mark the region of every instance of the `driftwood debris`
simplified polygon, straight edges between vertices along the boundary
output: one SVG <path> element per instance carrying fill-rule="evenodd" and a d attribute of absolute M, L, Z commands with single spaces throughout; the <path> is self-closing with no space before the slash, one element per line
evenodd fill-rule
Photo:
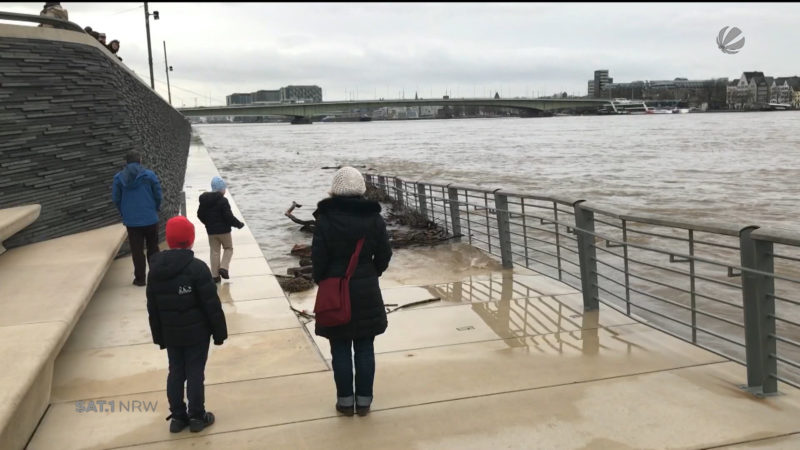
<path fill-rule="evenodd" d="M 303 206 L 293 201 L 291 207 L 283 214 L 287 217 L 294 222 L 302 226 L 301 231 L 313 232 L 314 228 L 315 222 L 314 220 L 302 220 L 295 217 L 292 213 L 295 208 L 300 208 Z"/>
<path fill-rule="evenodd" d="M 314 283 L 311 279 L 304 276 L 293 277 L 291 276 L 275 275 L 279 284 L 285 292 L 293 293 L 305 291 L 313 287 Z"/>
<path fill-rule="evenodd" d="M 386 215 L 386 220 L 391 246 L 396 249 L 414 246 L 429 246 L 438 244 L 460 236 L 451 236 L 446 230 L 417 211 L 407 208 L 387 195 L 384 191 L 368 184 L 365 197 L 371 200 L 391 204 L 390 210 Z M 312 288 L 314 284 L 310 276 L 313 270 L 311 258 L 311 246 L 307 244 L 295 244 L 291 250 L 291 254 L 300 258 L 299 266 L 287 269 L 288 276 L 275 275 L 285 292 L 299 292 Z M 315 220 L 302 220 L 293 215 L 294 210 L 303 206 L 294 201 L 284 215 L 294 222 L 302 226 L 301 231 L 314 232 Z"/>
<path fill-rule="evenodd" d="M 322 167 L 320 168 L 324 170 L 333 169 L 337 170 L 348 166 L 344 166 L 340 165 L 338 166 L 328 166 Z M 356 168 L 367 169 L 367 165 L 352 165 L 348 167 L 351 167 Z"/>
<path fill-rule="evenodd" d="M 303 258 L 310 258 L 312 249 L 310 245 L 306 244 L 295 244 L 290 252 L 292 255 L 297 256 Z"/>

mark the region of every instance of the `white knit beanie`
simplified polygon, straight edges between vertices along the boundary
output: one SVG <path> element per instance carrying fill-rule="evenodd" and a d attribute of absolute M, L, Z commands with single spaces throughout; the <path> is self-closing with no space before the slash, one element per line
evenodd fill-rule
<path fill-rule="evenodd" d="M 366 191 L 366 187 L 364 179 L 361 173 L 357 169 L 347 166 L 338 170 L 335 174 L 333 178 L 331 189 L 329 193 L 333 196 L 354 196 L 363 195 Z"/>

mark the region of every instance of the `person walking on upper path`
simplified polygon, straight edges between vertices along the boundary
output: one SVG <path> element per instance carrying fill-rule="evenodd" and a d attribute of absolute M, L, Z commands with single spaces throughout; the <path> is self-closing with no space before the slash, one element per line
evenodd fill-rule
<path fill-rule="evenodd" d="M 354 167 L 344 167 L 335 173 L 330 192 L 331 197 L 320 201 L 314 215 L 316 222 L 312 246 L 313 280 L 318 283 L 326 278 L 344 276 L 351 257 L 355 251 L 357 243 L 361 238 L 365 238 L 355 271 L 349 283 L 351 306 L 351 321 L 344 325 L 327 327 L 316 324 L 315 333 L 328 339 L 331 347 L 332 365 L 337 394 L 336 410 L 350 417 L 356 412 L 362 416 L 369 412 L 373 398 L 373 385 L 375 373 L 374 337 L 383 333 L 387 327 L 387 318 L 378 279 L 388 267 L 392 254 L 385 223 L 380 214 L 381 208 L 379 203 L 363 198 L 366 188 L 362 174 Z M 354 385 L 353 362 L 355 360 L 355 390 Z"/>
<path fill-rule="evenodd" d="M 68 11 L 61 6 L 60 2 L 45 2 L 43 9 L 40 13 L 40 16 L 49 17 L 63 20 L 68 21 Z M 39 27 L 48 28 L 54 28 L 54 26 L 49 24 L 40 24 Z"/>
<path fill-rule="evenodd" d="M 226 184 L 220 177 L 216 176 L 211 181 L 212 192 L 205 192 L 199 196 L 199 205 L 197 213 L 198 219 L 206 226 L 210 248 L 211 273 L 215 282 L 221 282 L 220 278 L 229 279 L 229 268 L 233 253 L 231 227 L 241 228 L 245 225 L 233 215 L 229 202 L 225 197 L 226 189 Z M 223 250 L 220 260 L 220 246 Z"/>
<path fill-rule="evenodd" d="M 159 251 L 158 223 L 159 219 L 158 215 L 162 201 L 162 189 L 158 178 L 154 172 L 144 168 L 141 164 L 142 159 L 139 152 L 132 150 L 127 153 L 126 158 L 127 166 L 114 176 L 112 187 L 112 200 L 122 217 L 123 223 L 127 229 L 130 248 L 134 266 L 134 285 L 141 286 L 146 286 L 146 267 L 150 258 Z M 147 248 L 147 257 L 143 254 L 145 243 Z"/>
<path fill-rule="evenodd" d="M 183 216 L 175 216 L 166 223 L 166 240 L 170 249 L 159 253 L 152 258 L 146 293 L 149 321 L 153 342 L 162 349 L 166 348 L 169 362 L 169 372 L 167 380 L 167 394 L 170 410 L 170 432 L 177 433 L 189 426 L 191 432 L 197 432 L 214 423 L 215 416 L 205 410 L 204 375 L 211 337 L 216 345 L 222 345 L 228 336 L 225 317 L 216 288 L 207 265 L 195 257 L 192 248 L 195 236 L 194 225 Z M 184 382 L 188 406 L 184 401 Z"/>

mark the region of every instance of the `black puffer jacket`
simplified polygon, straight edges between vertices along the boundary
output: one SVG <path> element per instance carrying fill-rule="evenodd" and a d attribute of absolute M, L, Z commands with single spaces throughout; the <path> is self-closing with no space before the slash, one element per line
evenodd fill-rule
<path fill-rule="evenodd" d="M 231 232 L 231 226 L 241 228 L 245 225 L 233 215 L 229 202 L 220 192 L 205 192 L 199 196 L 199 205 L 197 213 L 197 217 L 206 227 L 207 234 L 211 235 L 218 234 L 226 234 Z"/>
<path fill-rule="evenodd" d="M 203 261 L 195 258 L 193 251 L 185 249 L 174 249 L 154 254 L 150 260 L 151 267 L 148 276 L 146 292 L 150 326 L 154 343 L 163 348 L 170 346 L 189 346 L 208 341 L 210 335 L 213 335 L 214 343 L 220 345 L 227 337 L 227 326 L 215 285 L 208 267 Z"/>
<path fill-rule="evenodd" d="M 362 197 L 332 197 L 318 202 L 318 208 L 314 213 L 316 223 L 312 245 L 313 278 L 316 283 L 326 278 L 344 276 L 350 259 L 360 238 L 366 237 L 355 272 L 350 281 L 351 315 L 351 322 L 342 326 L 326 327 L 316 324 L 315 334 L 331 339 L 347 338 L 351 339 L 379 335 L 387 329 L 387 320 L 378 279 L 387 268 L 392 255 L 385 223 L 380 214 L 381 208 L 377 202 L 367 200 Z"/>

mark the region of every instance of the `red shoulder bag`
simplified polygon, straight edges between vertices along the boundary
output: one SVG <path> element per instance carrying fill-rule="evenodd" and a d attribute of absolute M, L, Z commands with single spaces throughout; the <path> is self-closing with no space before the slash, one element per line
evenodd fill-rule
<path fill-rule="evenodd" d="M 357 267 L 359 255 L 364 243 L 365 238 L 362 238 L 357 242 L 355 250 L 350 260 L 346 273 L 344 277 L 332 277 L 321 280 L 318 286 L 314 311 L 317 323 L 323 326 L 336 326 L 345 324 L 350 322 L 351 318 L 351 310 L 349 286 L 349 281 Z"/>

